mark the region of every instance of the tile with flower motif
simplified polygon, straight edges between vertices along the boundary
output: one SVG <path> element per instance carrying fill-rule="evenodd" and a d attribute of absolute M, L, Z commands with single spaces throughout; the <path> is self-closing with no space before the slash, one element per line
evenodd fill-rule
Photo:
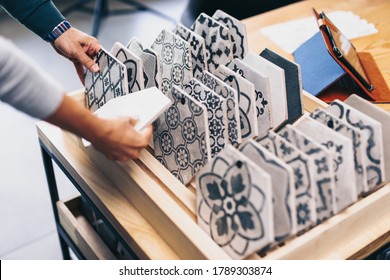
<path fill-rule="evenodd" d="M 319 143 L 330 151 L 333 156 L 333 165 L 335 177 L 336 195 L 336 213 L 337 213 L 349 206 L 357 200 L 356 176 L 350 176 L 354 174 L 353 149 L 352 141 L 346 137 L 311 118 L 305 115 L 300 118 L 294 125 L 295 129 L 300 131 Z"/>
<path fill-rule="evenodd" d="M 350 106 L 358 110 L 381 123 L 382 126 L 383 140 L 384 145 L 389 145 L 390 141 L 390 129 L 385 129 L 390 127 L 390 113 L 370 102 L 354 94 L 347 98 L 344 102 Z M 384 146 L 384 159 L 385 171 L 383 177 L 383 182 L 387 182 L 390 175 L 390 148 Z"/>
<path fill-rule="evenodd" d="M 240 124 L 241 136 L 243 140 L 253 138 L 258 136 L 258 123 L 256 113 L 257 112 L 256 105 L 255 89 L 253 84 L 239 75 L 239 74 L 235 72 L 223 65 L 221 65 L 215 70 L 214 75 L 218 77 L 237 91 L 238 95 L 239 114 L 240 120 Z"/>
<path fill-rule="evenodd" d="M 296 63 L 287 59 L 280 55 L 266 48 L 259 55 L 264 58 L 273 63 L 284 70 L 286 86 L 287 100 L 288 123 L 291 124 L 303 115 L 304 111 L 302 95 L 302 83 L 300 66 Z"/>
<path fill-rule="evenodd" d="M 335 181 L 333 167 L 333 158 L 330 152 L 324 147 L 303 133 L 295 129 L 290 125 L 288 124 L 279 131 L 278 134 L 299 149 L 304 152 L 313 159 L 314 165 L 313 173 L 315 184 L 315 199 L 317 223 L 320 223 L 334 215 L 336 211 L 335 192 Z"/>
<path fill-rule="evenodd" d="M 226 99 L 227 106 L 227 110 L 228 128 L 227 126 L 228 133 L 229 143 L 236 147 L 242 142 L 241 133 L 239 118 L 238 99 L 238 95 L 237 91 L 228 85 L 220 79 L 207 71 L 205 71 L 200 81 L 207 87 L 214 91 L 218 95 Z"/>
<path fill-rule="evenodd" d="M 248 45 L 246 29 L 246 25 L 241 22 L 237 19 L 226 13 L 220 10 L 217 10 L 212 17 L 213 18 L 230 29 L 232 43 L 233 45 L 233 57 L 236 58 L 243 59 L 248 51 Z"/>
<path fill-rule="evenodd" d="M 234 59 L 228 66 L 228 68 L 239 74 L 242 77 L 253 83 L 255 88 L 256 106 L 257 111 L 256 115 L 258 123 L 258 135 L 261 136 L 265 135 L 272 127 L 271 112 L 271 107 L 269 93 L 269 79 L 266 77 L 260 74 L 257 70 L 238 59 Z"/>
<path fill-rule="evenodd" d="M 193 73 L 193 77 L 200 79 L 202 76 L 203 71 L 207 70 L 206 60 L 205 62 L 206 52 L 205 39 L 191 30 L 181 24 L 177 24 L 173 29 L 173 33 L 179 36 L 186 41 L 190 43 Z"/>
<path fill-rule="evenodd" d="M 317 109 L 309 115 L 316 120 L 348 138 L 352 141 L 353 146 L 354 158 L 354 167 L 357 185 L 357 190 L 358 196 L 368 191 L 368 185 L 366 167 L 366 160 L 368 160 L 367 156 L 364 152 L 362 140 L 360 131 L 354 128 L 341 119 L 328 113 L 321 109 Z"/>
<path fill-rule="evenodd" d="M 126 66 L 118 60 L 105 49 L 101 48 L 96 57 L 95 61 L 101 70 L 96 73 L 87 70 L 85 74 L 85 82 L 86 104 L 88 108 L 93 112 L 102 106 L 111 99 L 128 94 L 127 77 L 127 73 Z"/>
<path fill-rule="evenodd" d="M 241 145 L 239 150 L 257 165 L 270 174 L 271 178 L 272 186 L 273 213 L 275 240 L 278 243 L 285 241 L 290 236 L 296 234 L 297 230 L 296 226 L 297 224 L 295 201 L 294 177 L 292 168 L 282 160 L 272 153 L 267 150 L 258 143 L 252 139 L 250 139 Z"/>
<path fill-rule="evenodd" d="M 116 42 L 112 48 L 110 52 L 112 54 L 121 62 L 127 67 L 128 87 L 128 92 L 130 93 L 139 91 L 144 88 L 143 79 L 143 67 L 142 60 L 137 56 L 130 51 L 124 46 L 120 42 Z"/>
<path fill-rule="evenodd" d="M 152 45 L 152 49 L 158 53 L 160 57 L 161 88 L 160 89 L 166 96 L 173 86 L 174 85 L 181 87 L 193 78 L 192 70 L 191 51 L 190 44 L 170 31 L 164 29 L 158 36 Z"/>
<path fill-rule="evenodd" d="M 219 153 L 228 143 L 228 135 L 227 130 L 228 126 L 227 111 L 227 103 L 225 98 L 219 96 L 196 79 L 192 79 L 188 84 L 184 85 L 183 90 L 202 104 L 206 107 L 208 113 L 209 135 L 210 139 L 211 155 L 213 157 Z"/>
<path fill-rule="evenodd" d="M 233 47 L 229 28 L 225 27 L 215 20 L 209 16 L 203 13 L 201 13 L 198 17 L 190 29 L 201 36 L 205 39 L 206 53 L 206 62 L 208 70 L 212 73 L 219 65 L 226 65 L 233 59 L 233 55 L 232 51 Z"/>
<path fill-rule="evenodd" d="M 378 186 L 385 181 L 384 158 L 384 152 L 382 127 L 381 123 L 350 106 L 338 100 L 334 100 L 325 110 L 327 112 L 347 122 L 347 123 L 361 132 L 362 142 L 364 146 L 363 148 L 368 157 L 367 168 L 367 172 L 368 186 L 369 190 L 375 189 Z"/>
<path fill-rule="evenodd" d="M 305 230 L 314 225 L 316 222 L 315 193 L 315 183 L 313 174 L 314 168 L 314 164 L 313 159 L 271 130 L 267 135 L 262 138 L 255 140 L 269 151 L 277 156 L 290 166 L 292 168 L 294 177 L 295 197 L 295 203 L 297 220 L 297 231 L 300 232 Z"/>
<path fill-rule="evenodd" d="M 143 64 L 143 84 L 145 89 L 147 88 L 154 87 L 161 88 L 160 73 L 160 60 L 158 55 L 155 51 L 150 48 L 144 48 L 141 42 L 138 38 L 134 37 L 127 43 L 127 48 L 141 59 Z"/>
<path fill-rule="evenodd" d="M 207 109 L 200 103 L 176 86 L 173 86 L 172 90 L 168 92 L 168 96 L 173 102 L 172 106 L 162 115 L 158 119 L 154 124 L 153 141 L 154 139 L 154 154 L 158 161 L 163 165 L 177 178 L 184 184 L 188 184 L 196 174 L 200 168 L 204 166 L 211 157 L 211 153 L 209 141 L 209 135 L 207 115 Z"/>
<path fill-rule="evenodd" d="M 270 110 L 271 114 L 272 126 L 275 130 L 282 125 L 288 119 L 287 106 L 287 101 L 286 86 L 284 70 L 271 62 L 260 56 L 253 53 L 248 53 L 242 61 L 257 70 L 261 74 L 269 78 L 269 93 L 271 108 Z"/>
<path fill-rule="evenodd" d="M 197 188 L 197 220 L 201 228 L 210 235 L 212 239 L 234 259 L 243 259 L 255 252 L 260 251 L 265 252 L 268 248 L 270 243 L 274 240 L 271 180 L 270 175 L 251 161 L 231 145 L 227 145 L 224 150 L 211 160 L 199 173 L 196 178 Z"/>

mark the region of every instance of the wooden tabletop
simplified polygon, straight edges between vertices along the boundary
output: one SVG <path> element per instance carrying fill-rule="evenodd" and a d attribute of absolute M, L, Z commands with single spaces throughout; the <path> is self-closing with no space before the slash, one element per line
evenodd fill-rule
<path fill-rule="evenodd" d="M 267 47 L 290 59 L 293 59 L 292 55 L 284 51 L 262 33 L 260 31 L 261 28 L 272 25 L 292 20 L 309 17 L 313 17 L 311 9 L 312 7 L 319 11 L 323 11 L 327 13 L 338 10 L 351 11 L 362 18 L 375 25 L 378 33 L 351 40 L 358 52 L 366 51 L 372 55 L 382 74 L 390 88 L 390 1 L 386 0 L 310 0 L 296 3 L 243 20 L 247 27 L 249 43 L 249 47 L 252 52 L 258 53 Z M 390 111 L 390 104 L 380 104 L 379 106 Z"/>

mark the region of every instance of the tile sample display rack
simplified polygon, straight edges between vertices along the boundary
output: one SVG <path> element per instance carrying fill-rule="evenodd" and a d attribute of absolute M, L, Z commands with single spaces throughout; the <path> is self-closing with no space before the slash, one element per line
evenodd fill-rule
<path fill-rule="evenodd" d="M 84 150 L 79 138 L 41 121 L 38 125 L 38 131 L 41 143 L 68 171 L 72 177 L 80 181 L 88 194 L 94 196 L 110 221 L 139 257 L 147 259 L 227 259 L 231 258 L 198 226 L 196 219 L 196 194 L 194 185 L 186 186 L 181 183 L 155 159 L 151 150 L 144 150 L 138 160 L 131 160 L 123 164 L 108 160 L 101 154 L 93 149 Z M 343 211 L 300 235 L 292 237 L 283 244 L 270 250 L 264 255 L 252 254 L 248 259 L 349 259 L 364 258 L 376 249 L 390 241 L 390 221 L 388 213 L 390 213 L 390 183 L 361 199 Z M 320 107 L 325 108 L 327 104 L 304 92 L 304 110 L 309 113 Z M 119 213 L 111 200 L 106 197 L 108 191 L 120 195 L 121 204 L 126 204 L 127 210 Z M 82 104 L 84 91 L 74 92 L 73 97 Z M 129 224 L 132 219 L 138 221 Z M 145 242 L 144 238 L 148 239 L 148 243 Z"/>

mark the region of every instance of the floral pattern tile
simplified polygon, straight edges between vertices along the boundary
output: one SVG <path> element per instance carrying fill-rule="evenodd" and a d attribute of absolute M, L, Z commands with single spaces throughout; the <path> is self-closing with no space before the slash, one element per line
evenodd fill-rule
<path fill-rule="evenodd" d="M 142 60 L 137 56 L 131 52 L 124 46 L 120 42 L 116 42 L 112 48 L 110 52 L 112 54 L 121 62 L 125 65 L 127 69 L 128 85 L 128 92 L 130 93 L 139 91 L 144 88 L 143 79 L 143 67 Z"/>
<path fill-rule="evenodd" d="M 200 103 L 176 86 L 173 86 L 172 91 L 168 92 L 168 96 L 173 102 L 172 106 L 154 123 L 154 130 L 153 134 L 154 146 L 154 154 L 158 161 L 163 165 L 179 180 L 184 184 L 188 184 L 196 174 L 200 168 L 204 166 L 211 157 L 211 153 L 209 141 L 209 136 L 207 114 L 206 108 Z"/>
<path fill-rule="evenodd" d="M 246 29 L 246 25 L 230 15 L 220 10 L 217 10 L 212 17 L 219 22 L 230 29 L 232 43 L 233 45 L 233 57 L 236 58 L 243 59 L 246 55 L 248 51 L 248 46 Z"/>
<path fill-rule="evenodd" d="M 111 99 L 128 94 L 127 79 L 128 81 L 126 66 L 104 49 L 102 48 L 98 53 L 94 61 L 99 65 L 100 71 L 96 73 L 87 70 L 85 76 L 85 84 L 86 104 L 89 109 L 93 112 L 102 106 Z"/>
<path fill-rule="evenodd" d="M 237 91 L 238 95 L 239 114 L 240 120 L 240 124 L 241 136 L 243 140 L 253 138 L 258 136 L 258 127 L 256 103 L 255 90 L 253 83 L 250 82 L 235 72 L 225 66 L 220 65 L 214 73 L 214 75 L 218 77 Z"/>
<path fill-rule="evenodd" d="M 272 127 L 271 113 L 269 91 L 269 79 L 258 72 L 258 71 L 244 63 L 240 60 L 234 59 L 227 67 L 237 73 L 244 78 L 253 83 L 255 90 L 256 103 L 258 126 L 258 135 L 261 136 L 265 135 Z"/>
<path fill-rule="evenodd" d="M 233 47 L 229 28 L 225 27 L 209 16 L 203 13 L 201 13 L 198 17 L 194 23 L 191 28 L 193 31 L 201 36 L 205 39 L 206 53 L 206 62 L 208 70 L 213 73 L 216 68 L 220 65 L 227 65 L 233 58 L 233 53 L 232 51 Z"/>
<path fill-rule="evenodd" d="M 269 151 L 273 153 L 285 162 L 292 168 L 294 177 L 295 201 L 297 220 L 297 232 L 303 231 L 314 225 L 316 221 L 315 194 L 315 185 L 313 173 L 314 167 L 312 158 L 310 157 L 283 138 L 274 132 L 270 131 L 265 137 L 257 140 L 259 143 Z"/>
<path fill-rule="evenodd" d="M 152 45 L 152 49 L 156 51 L 160 55 L 161 90 L 166 96 L 173 86 L 174 85 L 181 87 L 193 78 L 192 70 L 191 51 L 190 44 L 178 36 L 167 30 L 163 30 L 158 36 Z"/>
<path fill-rule="evenodd" d="M 206 56 L 206 50 L 205 39 L 191 30 L 187 28 L 181 24 L 177 24 L 173 29 L 173 33 L 179 36 L 186 41 L 190 43 L 192 63 L 193 73 L 193 77 L 198 79 L 202 77 L 203 71 L 207 71 L 207 66 L 205 58 Z"/>
<path fill-rule="evenodd" d="M 329 114 L 321 109 L 317 109 L 309 115 L 309 116 L 325 125 L 339 133 L 345 136 L 351 140 L 353 145 L 355 174 L 356 178 L 358 195 L 362 194 L 368 191 L 368 186 L 366 166 L 366 161 L 368 158 L 363 156 L 365 155 L 363 148 L 363 145 L 361 139 L 360 131 L 354 128 L 348 124 L 344 121 L 340 119 L 335 116 Z"/>
<path fill-rule="evenodd" d="M 238 95 L 237 91 L 218 78 L 207 71 L 205 71 L 200 81 L 207 87 L 212 90 L 220 96 L 226 99 L 227 107 L 227 113 L 228 125 L 227 129 L 228 133 L 229 143 L 235 146 L 242 142 L 241 135 L 241 130 L 239 124 Z"/>
<path fill-rule="evenodd" d="M 370 190 L 375 188 L 383 182 L 385 177 L 384 170 L 384 148 L 382 128 L 381 124 L 379 122 L 356 109 L 335 99 L 325 110 L 329 113 L 345 121 L 354 128 L 358 129 L 361 133 L 363 148 L 368 157 L 367 170 L 368 186 Z"/>
<path fill-rule="evenodd" d="M 346 137 L 338 133 L 308 116 L 303 116 L 298 122 L 294 124 L 294 128 L 300 131 L 322 145 L 330 152 L 333 154 L 333 168 L 335 176 L 336 196 L 336 213 L 344 209 L 356 201 L 357 199 L 356 177 L 350 175 L 354 173 L 354 162 L 352 141 Z"/>
<path fill-rule="evenodd" d="M 271 180 L 270 175 L 250 161 L 241 153 L 232 146 L 229 145 L 203 168 L 197 176 L 197 204 L 198 224 L 210 235 L 212 239 L 234 259 L 242 259 L 257 251 L 265 251 L 274 239 L 273 226 Z"/>
<path fill-rule="evenodd" d="M 228 126 L 227 113 L 227 102 L 223 97 L 219 96 L 196 79 L 192 79 L 190 82 L 183 87 L 184 91 L 194 98 L 206 107 L 208 114 L 209 133 L 211 150 L 211 156 L 213 157 L 219 153 L 228 143 L 228 137 L 227 130 Z"/>
<path fill-rule="evenodd" d="M 275 241 L 278 243 L 285 241 L 289 236 L 294 235 L 297 231 L 297 222 L 295 204 L 295 193 L 293 169 L 282 160 L 255 141 L 251 139 L 242 144 L 239 149 L 247 157 L 271 176 L 272 188 L 273 213 Z"/>
<path fill-rule="evenodd" d="M 335 183 L 333 167 L 333 155 L 317 142 L 312 139 L 301 132 L 295 129 L 290 125 L 286 125 L 277 133 L 289 142 L 312 158 L 314 163 L 314 168 L 312 173 L 314 177 L 315 185 L 315 199 L 317 223 L 320 223 L 334 215 L 336 211 L 335 194 Z"/>

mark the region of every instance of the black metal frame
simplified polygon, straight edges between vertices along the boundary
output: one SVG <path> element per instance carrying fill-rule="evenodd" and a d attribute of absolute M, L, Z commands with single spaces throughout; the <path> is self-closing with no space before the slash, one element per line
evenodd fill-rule
<path fill-rule="evenodd" d="M 72 259 L 70 258 L 69 247 L 79 259 L 85 259 L 85 257 L 60 224 L 58 210 L 56 204 L 59 199 L 58 189 L 53 166 L 53 160 L 57 165 L 76 188 L 91 207 L 102 219 L 112 232 L 116 233 L 118 239 L 129 253 L 131 254 L 134 259 L 138 259 L 138 257 L 116 230 L 91 199 L 65 168 L 63 164 L 54 156 L 44 144 L 39 140 L 41 148 L 42 157 L 47 181 L 50 195 L 51 202 L 61 248 L 64 261 Z"/>
<path fill-rule="evenodd" d="M 63 10 L 62 13 L 65 16 L 72 12 L 76 10 L 93 14 L 92 36 L 96 37 L 98 35 L 102 19 L 111 15 L 120 15 L 142 11 L 147 11 L 152 13 L 171 22 L 176 23 L 176 20 L 164 14 L 157 10 L 151 8 L 143 4 L 133 0 L 115 0 L 132 6 L 132 9 L 109 10 L 109 0 L 96 0 L 95 7 L 93 8 L 87 7 L 85 6 L 93 0 L 80 0 Z"/>

